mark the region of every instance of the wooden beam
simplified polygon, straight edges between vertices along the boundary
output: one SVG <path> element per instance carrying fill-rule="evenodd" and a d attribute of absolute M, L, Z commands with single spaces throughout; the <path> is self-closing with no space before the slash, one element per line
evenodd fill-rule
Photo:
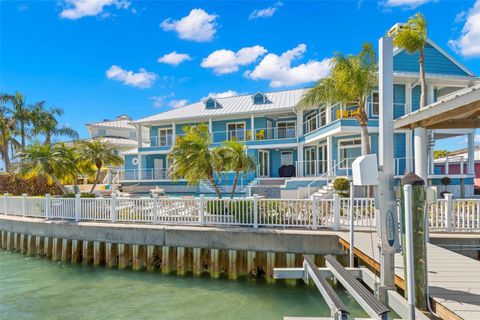
<path fill-rule="evenodd" d="M 433 125 L 429 126 L 425 126 L 421 125 L 421 127 L 424 127 L 428 129 L 457 129 L 461 128 L 465 129 L 469 128 L 473 129 L 476 128 L 480 128 L 480 119 L 459 119 L 457 120 L 449 120 Z"/>
<path fill-rule="evenodd" d="M 475 116 L 480 110 L 480 101 L 476 101 L 476 102 L 468 104 L 459 108 L 454 109 L 446 112 L 441 113 L 419 121 L 421 127 L 428 128 L 432 126 L 440 123 L 446 121 L 452 120 L 469 119 Z"/>

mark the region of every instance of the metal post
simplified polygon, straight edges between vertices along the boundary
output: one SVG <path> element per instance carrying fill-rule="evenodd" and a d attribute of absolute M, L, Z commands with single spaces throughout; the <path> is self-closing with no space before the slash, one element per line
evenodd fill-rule
<path fill-rule="evenodd" d="M 333 194 L 333 213 L 334 217 L 333 222 L 333 230 L 339 230 L 340 222 L 340 199 L 338 194 Z"/>
<path fill-rule="evenodd" d="M 199 216 L 200 225 L 204 226 L 205 224 L 205 220 L 204 222 L 205 216 L 205 198 L 204 194 L 201 194 L 200 197 L 200 218 Z"/>
<path fill-rule="evenodd" d="M 26 216 L 27 206 L 27 195 L 28 194 L 24 193 L 22 195 L 22 214 L 24 218 Z"/>
<path fill-rule="evenodd" d="M 114 222 L 117 220 L 116 212 L 117 206 L 117 196 L 114 194 L 111 195 L 110 207 L 111 205 L 110 211 L 111 217 L 111 221 Z"/>
<path fill-rule="evenodd" d="M 352 269 L 354 266 L 354 186 L 353 182 L 350 182 L 350 203 L 349 208 L 350 228 L 349 241 L 350 245 L 349 250 L 349 265 Z"/>
<path fill-rule="evenodd" d="M 50 194 L 46 194 L 45 197 L 45 218 L 49 220 L 51 208 L 51 201 Z"/>
<path fill-rule="evenodd" d="M 449 193 L 448 192 L 445 196 L 445 222 L 446 231 L 448 232 L 452 232 L 453 230 L 452 223 L 453 199 L 453 195 Z"/>
<path fill-rule="evenodd" d="M 157 224 L 158 205 L 158 195 L 157 193 L 153 193 L 152 196 L 152 202 L 153 200 L 152 207 L 152 223 Z"/>
<path fill-rule="evenodd" d="M 254 228 L 258 228 L 258 195 L 256 194 L 253 195 L 253 199 L 254 219 Z"/>
<path fill-rule="evenodd" d="M 81 200 L 80 196 L 82 196 L 78 193 L 76 194 L 75 195 L 75 201 L 74 205 L 75 215 L 75 221 L 77 221 L 77 222 L 81 220 Z"/>
<path fill-rule="evenodd" d="M 414 276 L 413 238 L 412 215 L 412 186 L 407 184 L 403 186 L 404 192 L 405 214 L 405 249 L 407 265 L 407 289 L 408 307 L 409 319 L 415 319 L 415 290 L 414 285 L 415 281 Z"/>
<path fill-rule="evenodd" d="M 318 211 L 317 202 L 317 197 L 316 195 L 312 195 L 311 197 L 312 205 L 312 229 L 316 230 L 318 227 L 318 214 L 317 209 Z"/>

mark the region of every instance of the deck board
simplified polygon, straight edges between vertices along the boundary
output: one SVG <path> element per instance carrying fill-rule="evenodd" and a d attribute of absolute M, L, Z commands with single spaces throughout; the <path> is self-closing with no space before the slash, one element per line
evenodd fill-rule
<path fill-rule="evenodd" d="M 436 304 L 440 304 L 437 309 L 441 309 L 445 308 L 453 314 L 449 316 L 456 315 L 458 319 L 480 319 L 480 261 L 475 260 L 451 251 L 429 243 L 427 246 L 428 260 L 428 272 L 430 291 L 430 295 Z M 363 258 L 367 257 L 374 260 L 377 264 L 379 261 L 379 253 L 376 247 L 378 239 L 376 233 L 364 232 L 355 232 L 355 247 L 356 255 Z M 404 277 L 403 258 L 400 254 L 395 254 L 395 273 L 398 279 L 402 282 Z M 348 246 L 349 236 L 348 232 L 339 233 L 340 241 Z"/>

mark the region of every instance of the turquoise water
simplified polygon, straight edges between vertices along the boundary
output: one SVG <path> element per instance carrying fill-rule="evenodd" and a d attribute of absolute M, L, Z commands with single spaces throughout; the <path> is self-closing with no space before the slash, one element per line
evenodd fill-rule
<path fill-rule="evenodd" d="M 39 258 L 28 258 L 18 253 L 0 252 L 0 319 L 210 319 L 283 319 L 283 316 L 329 316 L 329 309 L 316 289 L 312 286 L 276 284 L 268 284 L 252 281 L 232 281 L 228 280 L 164 275 L 158 273 L 136 272 L 56 262 Z M 338 289 L 341 298 L 355 317 L 367 317 L 352 298 L 345 291 Z"/>

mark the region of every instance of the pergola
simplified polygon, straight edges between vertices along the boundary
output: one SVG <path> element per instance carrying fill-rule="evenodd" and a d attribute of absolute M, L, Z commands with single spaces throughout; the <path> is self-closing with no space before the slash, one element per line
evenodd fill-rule
<path fill-rule="evenodd" d="M 474 86 L 460 90 L 426 107 L 413 112 L 399 118 L 394 121 L 394 129 L 413 129 L 417 128 L 434 129 L 467 129 L 480 128 L 480 83 Z"/>

